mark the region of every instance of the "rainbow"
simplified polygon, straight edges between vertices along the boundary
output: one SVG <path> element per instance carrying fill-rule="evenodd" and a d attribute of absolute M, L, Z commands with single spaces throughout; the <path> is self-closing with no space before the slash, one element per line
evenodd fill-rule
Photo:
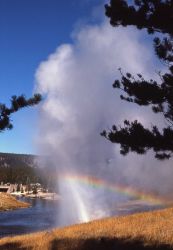
<path fill-rule="evenodd" d="M 131 197 L 134 197 L 140 200 L 142 200 L 153 203 L 154 204 L 164 204 L 167 202 L 166 201 L 160 198 L 150 194 L 144 192 L 138 189 L 134 189 L 133 187 L 123 185 L 118 183 L 119 184 L 110 183 L 102 179 L 99 179 L 95 177 L 84 175 L 66 174 L 61 175 L 61 177 L 63 180 L 64 181 L 72 183 L 70 184 L 76 183 L 80 183 L 84 185 L 89 186 L 93 188 L 100 188 L 105 189 L 111 192 L 117 193 Z"/>

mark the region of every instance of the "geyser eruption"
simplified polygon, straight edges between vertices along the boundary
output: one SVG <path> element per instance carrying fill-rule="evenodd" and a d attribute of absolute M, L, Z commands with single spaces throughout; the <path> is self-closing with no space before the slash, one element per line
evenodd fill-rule
<path fill-rule="evenodd" d="M 62 196 L 62 205 L 59 214 L 60 212 L 59 221 L 62 226 L 65 223 L 71 224 L 75 222 L 87 222 L 91 219 L 87 210 L 86 199 L 85 194 L 81 192 L 83 191 L 77 183 L 70 182 L 66 182 L 64 178 L 62 177 L 60 178 L 59 179 L 59 191 Z"/>
<path fill-rule="evenodd" d="M 147 123 L 148 116 L 150 122 L 154 114 L 144 110 L 142 112 L 135 106 L 122 103 L 118 94 L 113 91 L 112 86 L 117 68 L 122 67 L 125 72 L 138 73 L 142 73 L 149 77 L 153 73 L 154 69 L 152 62 L 152 48 L 147 49 L 143 41 L 144 33 L 140 33 L 133 29 L 122 29 L 118 28 L 115 30 L 107 23 L 104 21 L 99 25 L 85 26 L 75 33 L 73 44 L 66 44 L 59 46 L 55 52 L 49 56 L 47 60 L 41 63 L 36 72 L 36 90 L 45 96 L 41 109 L 40 122 L 40 133 L 38 137 L 38 143 L 41 154 L 49 155 L 58 172 L 57 180 L 61 197 L 61 208 L 59 216 L 63 225 L 81 221 L 87 221 L 99 217 L 107 216 L 111 214 L 111 205 L 114 206 L 117 201 L 128 200 L 127 196 L 123 197 L 114 193 L 109 196 L 103 188 L 99 190 L 95 191 L 94 187 L 87 187 L 79 182 L 66 179 L 66 175 L 76 175 L 91 176 L 113 182 L 117 181 L 128 184 L 135 184 L 147 188 L 154 189 L 158 189 L 158 181 L 155 185 L 153 180 L 159 176 L 162 170 L 158 170 L 153 176 L 151 166 L 147 167 L 142 158 L 132 156 L 125 158 L 120 157 L 118 147 L 105 140 L 100 136 L 100 132 L 114 123 L 121 123 L 124 118 L 131 119 L 142 119 Z M 139 174 L 142 169 L 144 174 Z M 147 179 L 147 185 L 144 184 Z"/>

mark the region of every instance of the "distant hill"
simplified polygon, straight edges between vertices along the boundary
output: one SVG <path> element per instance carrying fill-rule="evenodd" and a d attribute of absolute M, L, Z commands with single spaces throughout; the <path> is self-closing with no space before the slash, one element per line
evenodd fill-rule
<path fill-rule="evenodd" d="M 27 184 L 28 180 L 31 183 L 37 183 L 37 182 L 41 183 L 44 187 L 49 189 L 50 190 L 55 190 L 55 189 L 57 182 L 56 177 L 55 179 L 56 173 L 56 169 L 53 164 L 50 157 L 46 157 L 42 156 L 26 154 L 4 153 L 0 153 L 0 185 L 2 181 L 3 183 L 4 184 L 9 183 L 13 184 L 17 183 L 18 184 Z"/>
<path fill-rule="evenodd" d="M 23 165 L 33 167 L 33 168 L 38 167 L 38 162 L 39 156 L 35 155 L 27 154 L 22 154 L 8 153 L 4 153 L 0 152 L 0 167 L 3 166 L 14 166 L 16 163 L 18 166 L 22 164 Z"/>
<path fill-rule="evenodd" d="M 7 153 L 0 153 L 0 182 L 6 183 L 8 182 L 13 183 L 17 183 L 21 182 L 21 183 L 25 184 L 27 180 L 27 178 L 29 178 L 31 182 L 36 182 L 40 181 L 40 169 L 38 166 L 39 156 L 34 155 Z"/>

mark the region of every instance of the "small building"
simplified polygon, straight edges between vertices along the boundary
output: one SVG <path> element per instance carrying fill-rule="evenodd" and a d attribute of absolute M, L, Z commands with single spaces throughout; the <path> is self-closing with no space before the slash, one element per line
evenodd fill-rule
<path fill-rule="evenodd" d="M 15 184 L 9 184 L 11 183 L 3 184 L 1 182 L 0 188 L 0 192 L 7 193 L 11 193 L 16 191 L 17 189 L 17 185 Z"/>
<path fill-rule="evenodd" d="M 0 185 L 0 192 L 7 193 L 11 192 L 10 191 L 10 186 L 2 185 Z"/>

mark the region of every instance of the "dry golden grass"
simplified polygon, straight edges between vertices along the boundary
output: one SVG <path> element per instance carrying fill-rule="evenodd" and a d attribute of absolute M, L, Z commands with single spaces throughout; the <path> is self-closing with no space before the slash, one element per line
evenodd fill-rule
<path fill-rule="evenodd" d="M 135 249 L 136 250 L 144 249 L 149 250 L 155 249 L 160 250 L 169 249 L 173 249 L 173 208 L 168 208 L 163 210 L 136 214 L 127 216 L 104 219 L 69 227 L 53 230 L 49 232 L 44 232 L 13 237 L 4 238 L 0 240 L 0 250 L 12 249 L 19 250 L 56 250 L 95 250 L 99 249 L 112 250 L 118 249 L 123 250 Z"/>
<path fill-rule="evenodd" d="M 4 211 L 13 209 L 22 208 L 28 207 L 29 205 L 30 204 L 26 203 L 16 200 L 16 198 L 8 194 L 4 193 L 0 193 L 0 211 Z"/>

